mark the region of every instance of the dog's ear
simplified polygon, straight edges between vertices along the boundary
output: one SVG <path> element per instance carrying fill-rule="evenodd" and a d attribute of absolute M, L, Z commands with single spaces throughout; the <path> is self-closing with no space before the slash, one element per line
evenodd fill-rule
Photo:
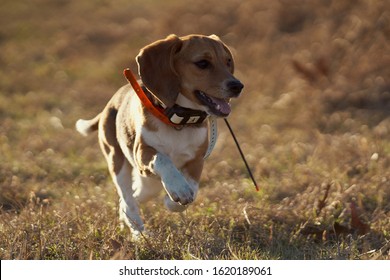
<path fill-rule="evenodd" d="M 173 106 L 176 100 L 180 90 L 180 80 L 177 73 L 174 68 L 174 57 L 180 50 L 183 42 L 175 35 L 170 35 L 166 38 L 155 42 L 143 48 L 136 58 L 139 70 L 139 74 L 143 83 L 150 92 L 160 101 L 166 106 L 169 107 Z"/>
<path fill-rule="evenodd" d="M 220 36 L 218 36 L 214 34 L 210 35 L 208 37 L 215 40 L 220 41 L 221 41 L 219 37 Z"/>
<path fill-rule="evenodd" d="M 234 71 L 234 59 L 231 51 L 227 45 L 225 45 L 219 37 L 219 36 L 213 34 L 209 36 L 208 37 L 220 43 L 223 47 L 226 52 L 230 58 L 231 59 L 229 64 L 230 70 L 233 75 Z"/>

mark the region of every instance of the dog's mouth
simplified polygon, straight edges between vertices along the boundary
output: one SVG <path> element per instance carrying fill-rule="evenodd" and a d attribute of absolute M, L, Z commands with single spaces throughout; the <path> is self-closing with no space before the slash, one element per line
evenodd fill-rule
<path fill-rule="evenodd" d="M 230 114 L 231 110 L 231 106 L 229 102 L 230 98 L 226 99 L 218 98 L 208 95 L 202 91 L 196 89 L 195 94 L 195 95 L 202 104 L 208 107 L 210 113 L 213 115 L 220 117 L 226 117 Z"/>

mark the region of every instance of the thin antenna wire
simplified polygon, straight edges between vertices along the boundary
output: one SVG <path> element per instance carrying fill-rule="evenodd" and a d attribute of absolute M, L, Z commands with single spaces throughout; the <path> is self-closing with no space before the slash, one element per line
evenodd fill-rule
<path fill-rule="evenodd" d="M 232 136 L 235 143 L 242 158 L 244 162 L 251 179 L 252 179 L 253 182 L 257 192 L 258 190 L 259 192 L 259 188 L 256 182 L 248 164 L 242 151 L 239 144 L 231 127 L 227 119 L 225 117 L 224 120 Z"/>

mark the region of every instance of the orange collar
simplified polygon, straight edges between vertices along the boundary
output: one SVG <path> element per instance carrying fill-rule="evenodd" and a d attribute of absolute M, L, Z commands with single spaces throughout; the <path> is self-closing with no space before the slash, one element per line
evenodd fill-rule
<path fill-rule="evenodd" d="M 173 107 L 164 109 L 164 108 L 155 105 L 148 97 L 142 89 L 131 70 L 128 68 L 124 70 L 124 75 L 131 85 L 144 106 L 150 112 L 156 117 L 164 123 L 177 128 L 181 128 L 185 125 L 194 125 L 201 124 L 209 115 L 203 111 L 186 108 L 180 106 L 175 104 Z"/>
<path fill-rule="evenodd" d="M 134 75 L 131 70 L 128 68 L 124 70 L 124 75 L 131 85 L 139 98 L 141 102 L 146 108 L 149 111 L 156 117 L 165 123 L 170 125 L 177 126 L 177 125 L 172 123 L 164 113 L 163 109 L 155 106 L 149 99 L 138 83 Z"/>

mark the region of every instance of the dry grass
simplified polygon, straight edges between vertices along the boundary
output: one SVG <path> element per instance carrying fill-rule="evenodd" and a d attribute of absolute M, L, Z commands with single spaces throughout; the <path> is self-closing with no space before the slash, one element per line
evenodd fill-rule
<path fill-rule="evenodd" d="M 4 0 L 0 8 L 0 202 L 0 259 L 345 259 L 390 259 L 390 253 L 390 75 L 390 18 L 388 1 L 330 1 L 244 1 L 228 0 L 218 4 L 202 0 L 190 5 L 184 1 L 59 1 L 37 0 L 28 2 Z M 135 67 L 134 57 L 141 47 L 170 33 L 184 35 L 190 33 L 217 34 L 234 49 L 238 76 L 245 84 L 244 94 L 234 105 L 231 121 L 261 187 L 258 193 L 253 188 L 228 132 L 221 122 L 219 143 L 205 167 L 199 198 L 184 216 L 168 213 L 157 200 L 142 208 L 145 220 L 154 235 L 139 243 L 131 242 L 128 231 L 120 232 L 118 227 L 117 198 L 95 137 L 83 138 L 73 130 L 75 119 L 94 116 L 101 109 L 116 89 L 126 82 L 121 74 L 123 67 Z"/>

